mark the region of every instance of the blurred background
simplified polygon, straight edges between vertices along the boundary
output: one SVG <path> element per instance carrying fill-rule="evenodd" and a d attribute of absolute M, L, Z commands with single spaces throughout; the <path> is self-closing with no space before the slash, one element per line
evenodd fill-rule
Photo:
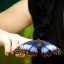
<path fill-rule="evenodd" d="M 0 45 L 0 64 L 31 64 L 31 57 L 28 55 L 26 55 L 26 57 L 22 59 L 21 58 L 15 57 L 14 53 L 13 55 L 5 56 L 4 53 L 4 47 L 1 47 Z M 3 12 L 4 11 L 19 1 L 21 0 L 0 0 L 0 12 Z M 33 26 L 31 25 L 27 27 L 24 29 L 24 30 L 19 32 L 18 34 L 24 37 L 28 38 L 32 38 L 33 30 Z"/>

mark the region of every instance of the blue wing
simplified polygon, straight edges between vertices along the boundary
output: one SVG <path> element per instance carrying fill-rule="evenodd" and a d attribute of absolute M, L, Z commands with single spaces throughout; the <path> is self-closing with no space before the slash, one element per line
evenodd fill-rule
<path fill-rule="evenodd" d="M 21 52 L 26 53 L 32 55 L 34 55 L 38 53 L 37 46 L 36 47 L 37 43 L 34 41 L 31 41 L 27 42 L 20 46 L 15 50 L 15 54 L 18 53 L 20 52 L 17 51 L 21 50 L 20 51 L 21 54 Z"/>
<path fill-rule="evenodd" d="M 37 55 L 38 54 L 37 43 L 38 41 L 39 40 L 35 41 L 37 40 L 35 40 L 27 42 L 20 46 L 15 50 L 15 54 L 18 54 L 22 52 L 22 53 L 26 53 L 32 55 Z M 57 48 L 57 47 L 53 45 L 46 41 L 42 40 L 40 40 L 41 44 L 42 44 L 41 49 L 41 54 L 45 54 L 46 56 L 46 53 L 50 55 L 50 51 L 56 50 Z"/>
<path fill-rule="evenodd" d="M 43 53 L 47 53 L 48 51 L 52 51 L 57 49 L 58 48 L 54 45 L 53 45 L 46 41 L 42 40 L 42 47 L 41 52 Z"/>
<path fill-rule="evenodd" d="M 46 57 L 48 56 L 49 58 L 52 54 L 52 51 L 57 50 L 57 47 L 54 45 L 53 45 L 46 41 L 42 40 L 42 45 L 41 52 L 45 58 Z"/>

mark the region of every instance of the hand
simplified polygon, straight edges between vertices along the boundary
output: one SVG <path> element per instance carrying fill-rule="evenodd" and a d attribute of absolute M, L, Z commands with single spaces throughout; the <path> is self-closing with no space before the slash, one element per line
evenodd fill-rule
<path fill-rule="evenodd" d="M 22 44 L 23 44 L 28 41 L 31 41 L 31 39 L 29 39 L 22 37 L 21 36 L 17 34 L 9 33 L 5 31 L 0 29 L 0 45 L 3 45 L 5 48 L 5 53 L 6 57 L 10 52 L 12 54 L 15 49 Z M 26 56 L 24 55 L 26 54 L 21 54 L 22 57 Z"/>

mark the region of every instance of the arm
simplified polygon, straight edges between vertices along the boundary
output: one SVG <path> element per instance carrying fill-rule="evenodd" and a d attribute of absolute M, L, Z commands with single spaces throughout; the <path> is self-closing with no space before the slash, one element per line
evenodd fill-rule
<path fill-rule="evenodd" d="M 1 28 L 9 32 L 17 33 L 18 32 L 23 29 L 27 26 L 31 24 L 32 22 L 32 20 L 30 14 L 28 10 L 28 0 L 24 0 L 20 1 L 5 11 L 1 13 L 0 14 L 0 28 Z"/>
<path fill-rule="evenodd" d="M 15 48 L 17 48 L 20 45 L 28 41 L 31 41 L 31 39 L 24 38 L 16 34 L 12 34 L 15 33 L 25 28 L 26 26 L 30 25 L 32 23 L 32 20 L 29 11 L 28 11 L 28 0 L 23 0 L 23 1 L 20 1 L 5 11 L 4 12 L 0 13 L 0 28 L 2 28 L 0 29 L 0 45 L 4 45 L 5 48 L 5 54 L 7 55 L 15 50 Z M 12 33 L 8 33 L 8 32 L 12 32 Z M 1 29 L 4 29 L 4 30 L 1 30 Z M 5 31 L 8 31 L 8 32 Z M 4 31 L 4 30 L 6 30 Z"/>
<path fill-rule="evenodd" d="M 13 52 L 16 48 L 22 44 L 25 44 L 23 43 L 33 40 L 31 39 L 25 38 L 20 36 L 20 35 L 7 32 L 1 29 L 0 30 L 0 46 L 4 46 L 5 48 L 5 55 L 8 55 L 9 53 L 13 53 Z"/>

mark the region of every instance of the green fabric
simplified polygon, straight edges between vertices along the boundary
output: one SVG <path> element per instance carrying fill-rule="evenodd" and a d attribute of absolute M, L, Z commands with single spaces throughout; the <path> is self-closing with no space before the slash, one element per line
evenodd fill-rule
<path fill-rule="evenodd" d="M 14 56 L 16 55 L 12 55 L 10 54 L 9 56 L 5 56 L 4 53 L 4 48 L 2 47 L 0 47 L 0 64 L 31 64 L 31 61 L 30 56 L 27 55 L 24 59 L 21 59 Z M 0 12 L 1 12 L 7 9 L 15 3 L 19 1 L 20 0 L 0 0 Z M 22 33 L 20 31 L 20 35 L 21 35 L 27 38 L 32 38 L 32 25 L 28 27 L 23 30 Z"/>
<path fill-rule="evenodd" d="M 32 39 L 33 37 L 33 26 L 31 25 L 27 27 L 22 31 L 22 34 L 20 31 L 20 35 L 24 36 L 24 37 Z"/>

